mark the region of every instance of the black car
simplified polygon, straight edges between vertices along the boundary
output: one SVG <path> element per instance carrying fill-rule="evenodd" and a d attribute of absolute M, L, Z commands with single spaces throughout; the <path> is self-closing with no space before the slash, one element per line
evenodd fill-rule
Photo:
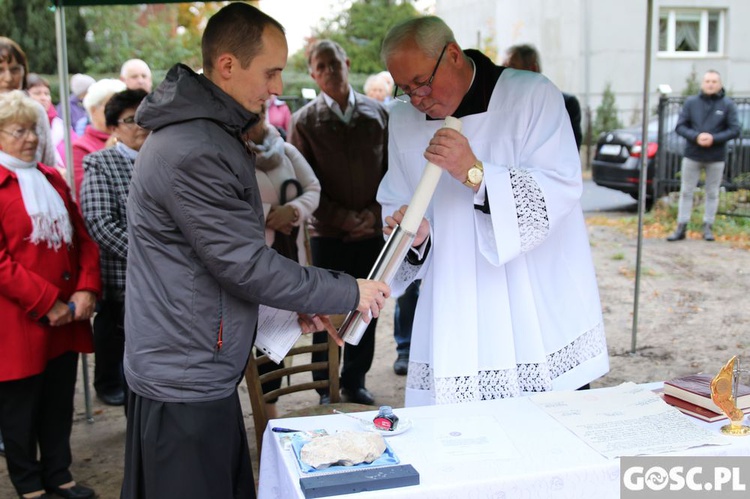
<path fill-rule="evenodd" d="M 592 165 L 592 178 L 597 185 L 614 189 L 630 194 L 633 198 L 638 199 L 640 190 L 640 176 L 639 161 L 644 148 L 641 138 L 642 125 L 604 132 L 599 136 Z M 653 202 L 653 184 L 655 177 L 659 182 L 658 190 L 660 196 L 680 188 L 679 177 L 680 167 L 685 147 L 685 139 L 674 132 L 682 102 L 675 102 L 664 115 L 663 132 L 661 144 L 659 140 L 659 116 L 650 118 L 647 129 L 648 139 L 645 148 L 647 167 L 647 205 Z M 723 185 L 728 191 L 747 186 L 737 184 L 739 180 L 745 183 L 750 172 L 750 105 L 743 100 L 742 104 L 738 103 L 738 115 L 742 130 L 741 137 L 728 143 L 727 163 Z"/>
<path fill-rule="evenodd" d="M 597 142 L 595 155 L 592 164 L 592 178 L 597 185 L 614 189 L 630 194 L 633 198 L 638 199 L 640 188 L 640 176 L 639 161 L 644 148 L 641 138 L 642 126 L 638 125 L 632 127 L 604 132 L 600 136 Z M 659 147 L 658 141 L 659 119 L 657 115 L 649 120 L 647 131 L 648 135 L 646 150 L 648 197 L 652 196 L 652 184 L 655 172 L 655 164 Z M 678 115 L 675 113 L 665 116 L 665 130 L 671 130 L 666 134 L 668 145 L 667 149 L 671 161 L 680 161 L 684 148 L 684 139 L 678 136 L 674 131 Z"/>

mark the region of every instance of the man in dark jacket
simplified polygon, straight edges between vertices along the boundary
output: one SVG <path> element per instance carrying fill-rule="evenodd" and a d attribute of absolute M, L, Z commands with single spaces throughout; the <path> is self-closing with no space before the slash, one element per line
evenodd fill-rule
<path fill-rule="evenodd" d="M 129 245 L 127 266 L 125 374 L 130 390 L 122 499 L 185 497 L 248 499 L 256 497 L 244 422 L 237 391 L 254 340 L 259 304 L 306 313 L 344 313 L 354 309 L 377 317 L 389 290 L 387 285 L 313 267 L 302 267 L 265 246 L 262 200 L 254 175 L 254 156 L 241 137 L 256 120 L 265 100 L 282 92 L 281 73 L 287 61 L 288 49 L 282 25 L 257 9 L 239 1 L 226 6 L 209 20 L 202 39 L 204 76 L 181 64 L 171 68 L 162 84 L 140 105 L 136 117 L 138 124 L 153 131 L 137 156 L 127 207 Z M 335 335 L 326 316 L 305 316 L 301 328 L 306 332 L 326 328 Z"/>
<path fill-rule="evenodd" d="M 699 182 L 701 169 L 705 168 L 705 207 L 703 231 L 703 238 L 707 241 L 714 241 L 712 226 L 718 206 L 718 197 L 725 164 L 727 142 L 739 136 L 740 130 L 736 106 L 730 98 L 726 97 L 719 73 L 710 69 L 704 74 L 700 94 L 687 98 L 680 113 L 676 127 L 676 132 L 687 140 L 681 167 L 681 183 L 677 230 L 666 239 L 672 241 L 685 239 L 687 224 L 691 216 L 693 201 L 693 193 Z"/>

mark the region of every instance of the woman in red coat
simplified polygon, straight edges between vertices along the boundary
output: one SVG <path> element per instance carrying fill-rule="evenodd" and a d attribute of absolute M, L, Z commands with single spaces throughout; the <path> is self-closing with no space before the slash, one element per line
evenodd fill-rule
<path fill-rule="evenodd" d="M 54 169 L 34 162 L 38 138 L 35 131 L 37 115 L 35 102 L 18 90 L 0 95 L 0 319 L 0 423 L 5 441 L 6 459 L 10 478 L 20 497 L 46 497 L 48 491 L 65 498 L 94 498 L 94 491 L 73 482 L 69 469 L 71 461 L 70 440 L 73 411 L 73 400 L 79 352 L 92 352 L 92 342 L 90 322 L 101 287 L 98 248 L 87 233 L 83 221 L 63 179 Z"/>

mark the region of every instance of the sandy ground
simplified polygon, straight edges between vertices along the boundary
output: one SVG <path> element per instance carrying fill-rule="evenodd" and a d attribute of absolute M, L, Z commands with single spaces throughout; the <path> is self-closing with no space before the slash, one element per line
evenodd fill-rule
<path fill-rule="evenodd" d="M 734 353 L 746 357 L 750 352 L 750 308 L 747 304 L 750 293 L 750 252 L 733 248 L 725 243 L 709 243 L 696 239 L 670 244 L 662 239 L 645 239 L 643 249 L 639 318 L 635 352 L 631 354 L 636 250 L 636 240 L 611 227 L 590 226 L 589 231 L 597 272 L 610 355 L 611 369 L 609 374 L 593 383 L 594 387 L 612 386 L 625 381 L 644 382 L 662 380 L 689 373 L 717 371 Z M 102 499 L 118 498 L 122 474 L 125 421 L 122 408 L 107 407 L 94 400 L 94 423 L 88 423 L 85 418 L 82 389 L 79 381 L 77 407 L 72 439 L 74 459 L 72 471 L 77 480 L 96 489 Z M 378 324 L 376 354 L 373 367 L 368 377 L 368 387 L 375 395 L 378 403 L 402 407 L 405 377 L 396 376 L 391 369 L 396 350 L 392 335 L 392 302 Z M 258 461 L 247 391 L 243 382 L 241 391 L 256 474 Z M 282 413 L 302 404 L 317 402 L 317 396 L 304 394 L 282 398 L 279 404 Z M 0 499 L 16 497 L 8 479 L 5 466 L 0 466 Z"/>

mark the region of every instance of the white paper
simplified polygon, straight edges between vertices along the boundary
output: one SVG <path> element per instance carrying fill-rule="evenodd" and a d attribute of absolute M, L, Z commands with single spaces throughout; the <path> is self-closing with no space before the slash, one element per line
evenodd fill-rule
<path fill-rule="evenodd" d="M 261 305 L 259 306 L 258 330 L 255 342 L 255 346 L 277 364 L 280 363 L 302 334 L 301 327 L 298 322 L 298 313 L 289 311 L 281 310 Z"/>
<path fill-rule="evenodd" d="M 691 419 L 667 404 L 657 395 L 650 390 L 632 383 L 625 383 L 609 389 L 557 392 L 550 392 L 532 396 L 531 400 L 597 451 L 608 458 L 669 452 L 707 445 L 729 445 L 726 439 L 694 423 Z"/>
<path fill-rule="evenodd" d="M 436 418 L 419 422 L 424 426 L 431 425 L 431 439 L 424 443 L 427 452 L 431 460 L 444 462 L 469 461 L 509 459 L 517 455 L 517 451 L 497 420 L 490 416 L 471 416 L 459 418 Z"/>

